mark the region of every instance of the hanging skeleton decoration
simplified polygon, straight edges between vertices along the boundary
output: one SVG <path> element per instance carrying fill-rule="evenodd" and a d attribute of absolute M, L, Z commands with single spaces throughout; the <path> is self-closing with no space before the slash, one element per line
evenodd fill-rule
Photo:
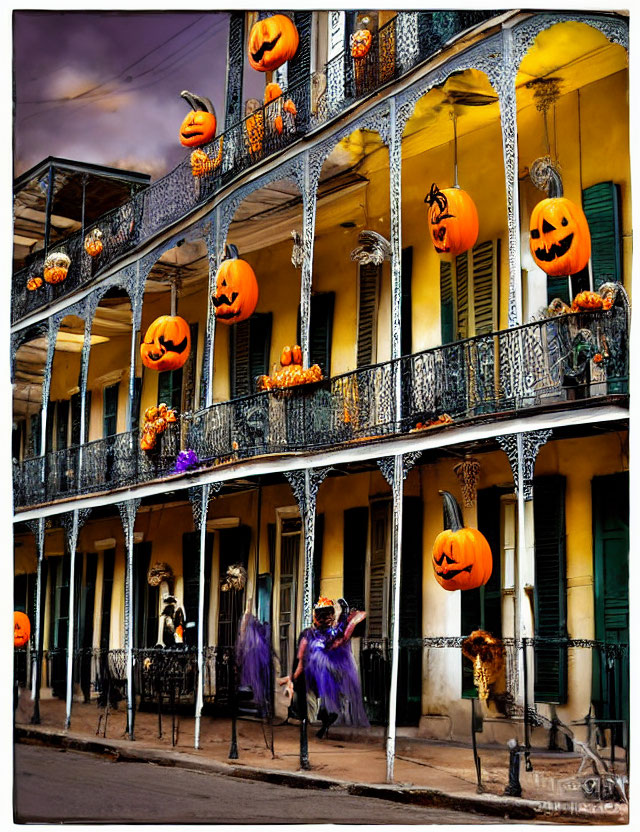
<path fill-rule="evenodd" d="M 481 700 L 488 700 L 490 693 L 489 687 L 499 679 L 504 667 L 504 646 L 501 640 L 494 637 L 488 632 L 481 630 L 475 630 L 462 643 L 462 654 L 473 662 L 473 676 L 474 684 L 478 690 L 478 695 Z"/>

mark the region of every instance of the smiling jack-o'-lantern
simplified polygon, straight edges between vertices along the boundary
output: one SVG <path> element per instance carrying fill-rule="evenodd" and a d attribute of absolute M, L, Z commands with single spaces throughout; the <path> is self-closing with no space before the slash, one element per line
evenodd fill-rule
<path fill-rule="evenodd" d="M 299 44 L 299 36 L 295 24 L 287 15 L 277 14 L 258 21 L 253 25 L 249 36 L 248 47 L 248 56 L 251 67 L 258 71 L 266 72 L 276 70 L 295 55 Z"/>
<path fill-rule="evenodd" d="M 530 227 L 530 250 L 536 264 L 547 274 L 551 276 L 571 275 L 581 271 L 588 263 L 591 253 L 591 240 L 588 222 L 582 208 L 563 196 L 562 181 L 558 172 L 549 164 L 544 170 L 549 197 L 538 203 L 531 212 Z M 538 162 L 532 164 L 532 179 L 534 168 Z"/>
<path fill-rule="evenodd" d="M 222 324 L 234 324 L 249 318 L 255 310 L 258 300 L 258 285 L 255 273 L 249 264 L 238 257 L 238 249 L 230 244 L 227 248 L 228 257 L 223 262 L 218 270 L 216 280 L 216 293 L 212 300 L 216 317 Z"/>
<path fill-rule="evenodd" d="M 449 591 L 472 589 L 486 584 L 492 574 L 492 556 L 489 544 L 483 534 L 477 529 L 463 527 L 460 509 L 455 499 L 449 492 L 439 491 L 444 501 L 446 519 L 449 527 L 437 536 L 433 546 L 432 563 L 436 580 L 444 588 Z"/>
<path fill-rule="evenodd" d="M 458 187 L 449 188 L 442 190 L 434 183 L 424 201 L 429 205 L 428 217 L 429 229 L 435 249 L 439 253 L 446 253 L 457 255 L 466 251 L 474 245 L 477 239 L 479 230 L 479 221 L 476 207 L 472 199 L 465 191 Z"/>
<path fill-rule="evenodd" d="M 187 147 L 199 147 L 212 141 L 215 136 L 217 124 L 214 107 L 209 99 L 184 90 L 181 95 L 190 105 L 192 109 L 182 122 L 180 129 L 180 143 Z"/>
<path fill-rule="evenodd" d="M 24 646 L 29 641 L 31 630 L 30 620 L 26 614 L 20 611 L 14 611 L 14 646 L 19 648 Z"/>
<path fill-rule="evenodd" d="M 143 364 L 150 369 L 161 371 L 178 369 L 184 365 L 190 353 L 191 339 L 189 324 L 182 318 L 178 316 L 163 315 L 153 321 L 147 330 L 140 348 L 141 356 Z"/>

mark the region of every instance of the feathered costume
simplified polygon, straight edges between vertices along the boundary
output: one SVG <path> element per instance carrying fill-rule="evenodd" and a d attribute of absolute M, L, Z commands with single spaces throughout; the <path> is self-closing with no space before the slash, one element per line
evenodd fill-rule
<path fill-rule="evenodd" d="M 312 627 L 304 630 L 300 637 L 298 657 L 302 656 L 306 685 L 320 700 L 319 716 L 323 724 L 319 736 L 326 735 L 329 725 L 334 723 L 368 727 L 369 722 L 364 708 L 357 666 L 351 651 L 350 638 L 357 623 L 364 618 L 365 612 L 351 612 L 343 598 L 338 601 L 342 609 L 338 622 L 334 625 L 335 615 L 333 601 L 321 597 L 314 609 L 314 622 Z"/>
<path fill-rule="evenodd" d="M 270 625 L 259 621 L 251 612 L 246 612 L 242 621 L 236 642 L 236 660 L 239 672 L 239 683 L 241 687 L 250 687 L 253 692 L 253 699 L 258 706 L 262 715 L 268 714 L 270 699 L 271 663 L 272 659 Z"/>

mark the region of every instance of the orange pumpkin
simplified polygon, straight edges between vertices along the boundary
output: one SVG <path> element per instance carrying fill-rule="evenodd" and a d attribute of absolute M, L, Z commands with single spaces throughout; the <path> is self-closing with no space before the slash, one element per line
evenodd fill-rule
<path fill-rule="evenodd" d="M 31 630 L 30 620 L 26 614 L 20 611 L 14 611 L 14 646 L 18 648 L 26 645 L 30 638 Z"/>
<path fill-rule="evenodd" d="M 366 56 L 370 50 L 372 43 L 372 33 L 366 29 L 361 29 L 353 33 L 350 37 L 351 56 L 355 58 L 361 58 Z"/>
<path fill-rule="evenodd" d="M 530 220 L 530 250 L 534 260 L 539 267 L 550 276 L 558 276 L 575 274 L 583 269 L 588 263 L 591 253 L 591 241 L 588 223 L 583 210 L 572 201 L 561 196 L 554 196 L 543 200 L 534 207 Z"/>
<path fill-rule="evenodd" d="M 291 348 L 292 362 L 296 364 L 302 365 L 302 353 L 300 345 L 295 345 Z"/>
<path fill-rule="evenodd" d="M 432 564 L 436 580 L 445 589 L 451 591 L 472 589 L 486 584 L 492 574 L 492 556 L 489 544 L 480 531 L 476 529 L 463 527 L 460 509 L 455 499 L 449 492 L 440 491 L 444 501 L 445 513 L 449 527 L 437 536 L 433 547 Z"/>
<path fill-rule="evenodd" d="M 429 229 L 435 249 L 439 253 L 446 253 L 457 255 L 466 251 L 474 245 L 477 239 L 479 230 L 479 221 L 476 207 L 470 196 L 463 190 L 458 187 L 447 188 L 441 191 L 434 182 L 424 202 L 429 203 L 428 219 Z"/>
<path fill-rule="evenodd" d="M 184 89 L 180 95 L 192 106 L 192 111 L 187 114 L 180 127 L 180 143 L 186 147 L 199 147 L 212 141 L 215 136 L 217 124 L 214 108 L 210 100 L 202 96 L 198 96 Z"/>
<path fill-rule="evenodd" d="M 98 256 L 103 251 L 102 234 L 99 228 L 95 228 L 90 232 L 89 232 L 85 238 L 84 245 L 85 251 L 92 257 Z"/>
<path fill-rule="evenodd" d="M 44 263 L 44 280 L 51 284 L 57 284 L 62 282 L 66 279 L 71 260 L 66 254 L 59 252 L 48 255 Z"/>
<path fill-rule="evenodd" d="M 281 366 L 285 367 L 291 364 L 292 360 L 292 351 L 289 346 L 285 346 L 282 351 L 280 361 Z"/>
<path fill-rule="evenodd" d="M 584 291 L 577 294 L 574 299 L 571 307 L 573 311 L 584 310 L 596 310 L 604 308 L 604 302 L 602 296 L 596 292 L 588 291 Z"/>
<path fill-rule="evenodd" d="M 34 276 L 27 281 L 26 285 L 27 291 L 35 291 L 43 285 L 43 278 L 39 276 Z"/>
<path fill-rule="evenodd" d="M 221 323 L 232 324 L 245 320 L 253 314 L 257 305 L 259 292 L 255 273 L 249 264 L 238 257 L 238 250 L 234 245 L 227 246 L 228 258 L 224 260 L 217 272 L 216 285 L 216 293 L 212 300 L 216 317 Z"/>
<path fill-rule="evenodd" d="M 253 25 L 249 35 L 248 46 L 248 56 L 251 67 L 258 71 L 267 72 L 276 70 L 295 55 L 299 44 L 299 37 L 297 29 L 291 18 L 283 14 L 277 14 L 258 21 Z"/>
<path fill-rule="evenodd" d="M 140 350 L 143 364 L 150 369 L 161 371 L 178 369 L 184 365 L 190 353 L 191 339 L 189 324 L 183 318 L 176 316 L 163 315 L 158 318 L 150 325 L 145 334 Z"/>

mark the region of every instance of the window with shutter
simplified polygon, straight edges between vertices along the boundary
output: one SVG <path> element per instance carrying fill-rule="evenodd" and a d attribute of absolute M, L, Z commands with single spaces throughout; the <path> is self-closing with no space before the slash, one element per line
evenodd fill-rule
<path fill-rule="evenodd" d="M 365 610 L 365 578 L 369 512 L 367 506 L 348 509 L 344 511 L 343 542 L 343 596 L 350 606 L 360 610 Z M 353 632 L 356 637 L 364 635 L 365 629 L 365 623 L 361 622 Z"/>
<path fill-rule="evenodd" d="M 180 412 L 184 413 L 193 411 L 195 404 L 196 361 L 197 357 L 198 331 L 198 323 L 190 323 L 191 349 L 189 356 L 183 367 L 183 379 Z"/>
<path fill-rule="evenodd" d="M 376 363 L 378 295 L 382 269 L 381 265 L 369 264 L 359 264 L 358 271 L 359 288 L 358 293 L 357 351 L 357 368 Z"/>
<path fill-rule="evenodd" d="M 158 373 L 158 404 L 164 403 L 170 408 L 174 409 L 178 412 L 181 412 L 182 398 L 183 374 L 183 366 L 177 369 L 164 371 Z"/>
<path fill-rule="evenodd" d="M 256 392 L 256 376 L 269 373 L 269 356 L 271 345 L 272 313 L 255 313 L 249 319 L 231 327 L 230 344 L 230 364 L 231 398 L 236 398 Z"/>
<path fill-rule="evenodd" d="M 401 269 L 401 284 L 402 288 L 401 301 L 401 355 L 410 355 L 412 352 L 412 277 L 413 247 L 408 247 L 402 250 Z"/>
<path fill-rule="evenodd" d="M 117 419 L 118 405 L 119 383 L 103 388 L 103 436 L 106 437 L 117 434 Z"/>
<path fill-rule="evenodd" d="M 591 259 L 594 289 L 598 290 L 603 283 L 611 281 L 620 281 L 622 277 L 621 233 L 619 204 L 620 200 L 619 186 L 610 181 L 596 184 L 583 190 L 583 206 L 590 230 L 592 246 Z"/>
<path fill-rule="evenodd" d="M 310 309 L 310 324 L 309 341 L 310 365 L 317 364 L 319 365 L 325 378 L 330 377 L 331 367 L 332 328 L 335 297 L 334 292 L 312 294 Z M 300 313 L 298 310 L 297 336 L 299 344 L 301 330 Z"/>
<path fill-rule="evenodd" d="M 440 292 L 441 314 L 441 336 L 442 344 L 447 344 L 453 342 L 454 338 L 454 311 L 453 272 L 452 262 L 446 261 L 440 261 Z"/>
<path fill-rule="evenodd" d="M 314 603 L 320 596 L 320 591 L 322 566 L 324 531 L 324 514 L 318 514 L 315 519 L 314 547 L 313 560 L 313 597 Z"/>
<path fill-rule="evenodd" d="M 200 566 L 200 532 L 183 533 L 183 606 L 185 617 L 184 643 L 189 647 L 196 647 L 198 638 L 199 582 Z M 208 633 L 208 614 L 210 602 L 211 567 L 214 537 L 213 533 L 207 532 L 205 542 L 204 609 L 204 633 Z"/>
<path fill-rule="evenodd" d="M 140 422 L 140 409 L 142 386 L 142 377 L 135 376 L 134 381 L 134 388 L 132 408 L 132 430 L 136 430 L 139 426 Z"/>
<path fill-rule="evenodd" d="M 387 600 L 386 585 L 387 553 L 388 521 L 389 505 L 386 501 L 371 505 L 371 545 L 368 584 L 367 613 L 367 630 L 369 638 L 379 639 L 386 635 L 386 604 Z"/>
<path fill-rule="evenodd" d="M 535 636 L 542 638 L 563 638 L 567 637 L 566 614 L 565 498 L 565 478 L 560 476 L 539 477 L 534 480 L 535 579 Z M 548 645 L 535 648 L 535 702 L 565 703 L 567 695 L 567 646 Z"/>
<path fill-rule="evenodd" d="M 497 265 L 499 261 L 499 240 L 490 240 L 473 247 L 471 252 L 472 266 L 474 335 L 490 334 L 497 329 Z"/>
<path fill-rule="evenodd" d="M 111 607 L 113 584 L 115 555 L 115 549 L 104 550 L 103 557 L 103 565 L 102 598 L 101 609 L 100 632 L 100 649 L 108 649 L 110 644 L 110 635 Z"/>
<path fill-rule="evenodd" d="M 456 340 L 467 338 L 470 334 L 469 319 L 469 272 L 468 253 L 464 252 L 456 257 L 455 263 L 456 273 Z"/>
<path fill-rule="evenodd" d="M 422 675 L 422 566 L 423 560 L 422 533 L 423 505 L 421 497 L 404 497 L 403 502 L 403 524 L 400 593 L 400 609 L 399 632 L 400 640 L 397 720 L 399 725 L 418 725 L 421 714 Z"/>
<path fill-rule="evenodd" d="M 134 610 L 134 645 L 139 648 L 146 648 L 155 647 L 158 641 L 159 619 L 159 587 L 150 586 L 147 579 L 148 570 L 151 562 L 151 544 L 148 540 L 143 542 L 134 544 L 134 564 L 136 564 L 136 574 L 134 584 L 135 591 Z"/>
<path fill-rule="evenodd" d="M 41 412 L 39 412 L 30 416 L 30 456 L 36 456 L 40 454 L 41 438 Z"/>
<path fill-rule="evenodd" d="M 487 584 L 472 590 L 467 590 L 461 593 L 461 633 L 464 637 L 477 629 L 483 629 L 495 636 L 502 636 L 502 596 L 501 553 L 502 549 L 501 536 L 501 522 L 500 489 L 496 486 L 477 491 L 477 526 L 489 543 L 493 561 L 492 573 Z M 477 698 L 477 690 L 473 683 L 473 668 L 471 662 L 463 656 L 462 661 L 462 697 L 467 698 Z"/>
<path fill-rule="evenodd" d="M 62 400 L 57 403 L 56 436 L 56 450 L 61 450 L 67 448 L 68 436 L 69 404 L 69 400 Z"/>
<path fill-rule="evenodd" d="M 70 402 L 71 418 L 71 445 L 76 446 L 80 444 L 80 416 L 81 406 L 80 391 L 71 396 Z"/>

